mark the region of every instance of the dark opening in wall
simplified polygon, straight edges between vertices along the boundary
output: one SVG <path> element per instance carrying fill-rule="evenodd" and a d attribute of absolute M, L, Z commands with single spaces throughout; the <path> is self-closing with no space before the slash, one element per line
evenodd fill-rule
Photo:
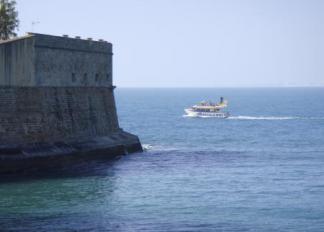
<path fill-rule="evenodd" d="M 106 78 L 109 82 L 110 78 L 110 74 L 109 72 L 106 76 Z"/>
<path fill-rule="evenodd" d="M 75 73 L 72 73 L 72 82 L 76 82 L 76 77 Z"/>
<path fill-rule="evenodd" d="M 82 82 L 83 84 L 87 84 L 88 82 L 88 77 L 87 73 L 84 73 Z"/>
<path fill-rule="evenodd" d="M 95 79 L 96 82 L 99 81 L 100 76 L 98 72 L 97 74 L 96 72 Z"/>

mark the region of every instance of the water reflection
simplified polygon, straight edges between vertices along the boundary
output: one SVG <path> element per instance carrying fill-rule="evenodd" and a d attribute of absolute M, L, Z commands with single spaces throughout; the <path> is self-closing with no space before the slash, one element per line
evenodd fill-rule
<path fill-rule="evenodd" d="M 108 160 L 97 160 L 82 162 L 77 162 L 71 165 L 64 166 L 52 168 L 45 170 L 33 171 L 15 174 L 0 175 L 0 188 L 2 184 L 18 182 L 25 182 L 38 180 L 45 179 L 53 179 L 76 178 L 94 176 L 104 176 L 109 175 L 109 171 L 114 164 L 115 161 L 120 159 L 121 157 L 119 156 L 115 158 Z"/>
<path fill-rule="evenodd" d="M 64 231 L 70 228 L 79 229 L 91 229 L 95 226 L 96 230 L 103 228 L 114 228 L 105 217 L 104 213 L 106 207 L 110 205 L 110 200 L 115 198 L 113 196 L 117 179 L 115 175 L 114 165 L 116 161 L 92 161 L 94 162 L 81 163 L 71 166 L 45 172 L 27 173 L 23 176 L 2 176 L 0 180 L 0 225 L 7 231 Z"/>

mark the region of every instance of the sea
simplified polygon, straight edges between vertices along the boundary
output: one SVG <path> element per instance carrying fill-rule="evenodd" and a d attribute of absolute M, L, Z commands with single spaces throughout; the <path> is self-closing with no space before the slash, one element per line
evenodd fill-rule
<path fill-rule="evenodd" d="M 138 135 L 146 152 L 126 155 L 110 161 L 94 161 L 65 168 L 54 173 L 44 173 L 16 178 L 2 178 L 0 184 L 0 231 L 143 231 L 261 231 L 324 232 L 324 88 L 132 88 L 117 88 L 115 93 L 120 125 L 123 129 Z M 228 100 L 230 117 L 226 119 L 188 117 L 184 115 L 184 109 L 202 100 L 218 101 L 221 96 Z"/>

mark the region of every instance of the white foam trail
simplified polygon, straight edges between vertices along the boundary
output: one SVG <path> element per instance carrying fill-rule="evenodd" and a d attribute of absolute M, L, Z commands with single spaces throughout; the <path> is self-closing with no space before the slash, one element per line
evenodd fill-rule
<path fill-rule="evenodd" d="M 238 116 L 230 116 L 227 118 L 225 119 L 230 120 L 298 120 L 296 119 L 305 120 L 324 120 L 324 117 L 306 117 L 288 116 L 246 116 L 240 115 Z M 188 118 L 215 118 L 219 119 L 218 117 L 208 116 L 189 115 L 186 114 L 181 117 Z"/>
<path fill-rule="evenodd" d="M 184 115 L 181 116 L 183 117 L 195 117 L 191 115 L 184 114 Z"/>
<path fill-rule="evenodd" d="M 306 119 L 319 120 L 324 120 L 324 117 L 310 117 Z"/>
<path fill-rule="evenodd" d="M 289 120 L 300 119 L 300 117 L 284 116 L 231 116 L 226 119 L 239 120 Z"/>

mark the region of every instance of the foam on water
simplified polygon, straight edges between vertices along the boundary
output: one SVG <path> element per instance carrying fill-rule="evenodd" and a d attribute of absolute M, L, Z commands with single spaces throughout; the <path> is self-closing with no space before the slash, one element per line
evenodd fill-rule
<path fill-rule="evenodd" d="M 240 115 L 236 116 L 231 116 L 225 119 L 232 120 L 296 120 L 300 119 L 305 120 L 324 120 L 324 117 L 307 117 L 289 116 L 251 116 Z M 211 118 L 224 119 L 222 118 L 211 116 L 199 116 L 187 115 L 183 115 L 184 118 Z"/>
<path fill-rule="evenodd" d="M 149 144 L 142 144 L 143 150 L 147 152 L 153 151 L 156 152 L 154 151 L 165 152 L 171 152 L 178 151 L 182 149 L 184 149 L 184 148 L 180 146 L 176 147 L 178 146 L 171 146 L 159 144 L 153 144 L 155 145 Z"/>
<path fill-rule="evenodd" d="M 298 119 L 302 119 L 301 117 L 283 116 L 231 116 L 225 119 L 238 120 L 287 120 Z M 183 115 L 183 117 L 194 118 L 217 118 L 219 119 L 219 117 L 211 116 L 207 116 L 189 115 Z M 220 119 L 224 119 L 225 118 L 220 118 Z M 309 119 L 311 119 L 310 117 Z"/>
<path fill-rule="evenodd" d="M 306 117 L 288 116 L 231 116 L 226 119 L 237 120 L 299 120 L 297 119 L 306 120 L 324 120 L 324 117 Z"/>
<path fill-rule="evenodd" d="M 300 119 L 300 117 L 288 116 L 231 116 L 227 118 L 229 119 L 236 120 L 289 120 Z"/>
<path fill-rule="evenodd" d="M 150 144 L 142 144 L 142 147 L 144 151 L 148 151 L 153 149 L 153 146 Z"/>

